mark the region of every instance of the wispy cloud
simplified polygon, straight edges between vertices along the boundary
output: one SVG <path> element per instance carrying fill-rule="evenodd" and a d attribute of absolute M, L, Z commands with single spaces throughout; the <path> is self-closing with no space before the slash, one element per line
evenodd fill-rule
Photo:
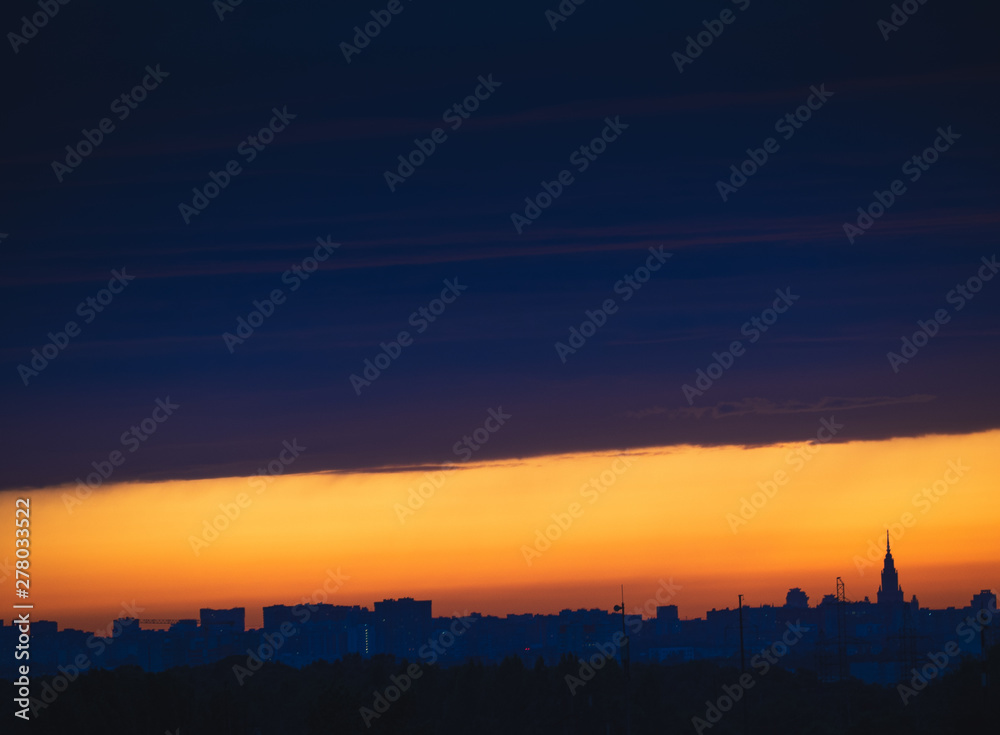
<path fill-rule="evenodd" d="M 886 396 L 864 397 L 824 397 L 812 402 L 798 400 L 774 401 L 764 398 L 747 398 L 737 401 L 722 402 L 711 406 L 670 408 L 657 406 L 624 413 L 631 418 L 640 419 L 654 415 L 665 415 L 670 418 L 701 418 L 707 415 L 713 418 L 723 418 L 753 414 L 764 415 L 806 413 L 853 410 L 893 405 L 928 402 L 935 400 L 935 396 L 923 394 L 897 397 Z"/>

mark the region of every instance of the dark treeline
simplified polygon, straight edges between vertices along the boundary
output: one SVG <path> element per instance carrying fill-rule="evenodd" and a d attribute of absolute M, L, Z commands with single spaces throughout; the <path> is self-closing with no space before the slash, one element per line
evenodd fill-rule
<path fill-rule="evenodd" d="M 35 733 L 229 735 L 339 733 L 375 733 L 508 735 L 512 733 L 562 733 L 603 735 L 626 732 L 626 719 L 630 717 L 631 733 L 743 733 L 745 715 L 749 733 L 866 733 L 891 734 L 989 732 L 1000 716 L 998 648 L 990 656 L 991 697 L 982 688 L 983 663 L 970 660 L 944 677 L 937 677 L 904 705 L 897 689 L 858 682 L 822 683 L 811 671 L 789 672 L 778 668 L 754 676 L 752 684 L 730 709 L 724 696 L 739 691 L 740 670 L 703 661 L 680 664 L 633 664 L 629 682 L 616 661 L 610 661 L 585 682 L 581 676 L 580 661 L 567 655 L 557 666 L 527 665 L 515 657 L 493 666 L 472 662 L 448 668 L 396 661 L 388 655 L 367 659 L 352 655 L 332 663 L 320 662 L 299 670 L 269 663 L 238 683 L 234 667 L 246 666 L 245 658 L 151 674 L 134 667 L 88 671 L 67 686 L 27 729 Z M 51 676 L 32 681 L 33 697 L 42 692 Z M 728 711 L 710 712 L 709 702 Z"/>

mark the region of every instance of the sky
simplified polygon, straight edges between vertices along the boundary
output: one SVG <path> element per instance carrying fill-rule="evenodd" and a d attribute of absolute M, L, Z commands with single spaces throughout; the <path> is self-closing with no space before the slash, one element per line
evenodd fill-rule
<path fill-rule="evenodd" d="M 752 1 L 681 4 L 586 2 L 560 20 L 555 2 L 492 5 L 360 3 L 214 6 L 201 0 L 139 9 L 119 2 L 64 5 L 38 29 L 23 27 L 39 6 L 19 0 L 3 12 L 0 214 L 0 401 L 4 405 L 2 503 L 35 497 L 39 591 L 60 623 L 95 626 L 124 600 L 145 596 L 158 613 L 295 600 L 341 564 L 351 605 L 402 595 L 434 597 L 436 614 L 467 607 L 495 613 L 603 606 L 623 578 L 645 600 L 664 575 L 684 584 L 683 612 L 731 604 L 739 579 L 763 602 L 781 602 L 788 586 L 804 586 L 816 602 L 841 574 L 858 600 L 875 589 L 850 560 L 960 458 L 976 468 L 911 528 L 896 555 L 905 591 L 929 603 L 962 605 L 979 588 L 994 586 L 1000 545 L 981 530 L 1000 519 L 990 493 L 997 422 L 997 103 L 996 8 L 979 2 L 927 3 L 891 29 L 892 4 L 851 2 L 819 7 Z M 583 480 L 619 456 L 635 459 L 619 486 L 530 567 L 518 550 L 552 514 L 564 512 Z M 187 538 L 259 473 L 279 475 L 213 547 L 195 555 Z M 725 516 L 785 463 L 788 446 L 823 448 L 767 505 L 734 532 Z M 392 508 L 425 473 L 450 477 L 418 514 L 401 522 Z M 817 436 L 823 419 L 844 425 L 827 440 Z M 270 531 L 257 506 L 281 519 Z M 53 594 L 82 585 L 70 601 Z"/>

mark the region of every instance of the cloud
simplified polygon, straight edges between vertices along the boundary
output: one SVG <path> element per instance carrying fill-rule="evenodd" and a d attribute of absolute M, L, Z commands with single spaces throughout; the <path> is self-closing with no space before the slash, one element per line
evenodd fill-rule
<path fill-rule="evenodd" d="M 892 405 L 929 402 L 935 400 L 935 396 L 923 394 L 897 397 L 884 396 L 849 398 L 845 397 L 824 397 L 812 402 L 798 400 L 774 401 L 764 398 L 747 398 L 737 401 L 727 401 L 711 406 L 698 406 L 675 408 L 668 408 L 657 406 L 624 413 L 629 418 L 641 419 L 653 415 L 665 415 L 669 418 L 701 418 L 706 415 L 717 419 L 751 414 L 760 415 L 807 413 L 814 413 L 872 408 Z"/>

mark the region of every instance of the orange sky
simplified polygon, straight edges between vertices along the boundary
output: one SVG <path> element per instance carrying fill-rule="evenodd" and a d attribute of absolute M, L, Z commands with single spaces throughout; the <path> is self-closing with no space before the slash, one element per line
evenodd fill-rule
<path fill-rule="evenodd" d="M 698 617 L 708 608 L 734 606 L 739 592 L 747 604 L 782 603 L 788 587 L 801 586 L 816 605 L 842 575 L 849 599 L 876 595 L 886 525 L 899 523 L 892 547 L 904 593 L 929 606 L 965 605 L 980 588 L 998 588 L 1000 504 L 996 491 L 999 431 L 971 435 L 814 445 L 811 456 L 805 443 L 760 447 L 684 447 L 556 456 L 467 465 L 443 474 L 423 505 L 400 517 L 410 490 L 426 480 L 424 473 L 315 474 L 277 477 L 260 492 L 245 478 L 121 485 L 102 488 L 77 504 L 72 487 L 4 493 L 0 502 L 13 509 L 15 496 L 32 498 L 32 598 L 36 617 L 90 630 L 105 625 L 133 600 L 146 618 L 197 617 L 199 607 L 246 606 L 248 626 L 260 625 L 261 605 L 300 602 L 321 587 L 329 569 L 347 578 L 329 602 L 367 605 L 385 597 L 432 598 L 434 615 L 458 613 L 556 612 L 564 608 L 613 606 L 623 581 L 629 610 L 653 597 L 661 578 L 679 586 L 672 600 L 683 617 Z M 737 524 L 741 502 L 782 470 L 786 481 L 743 523 Z M 220 503 L 240 512 L 208 545 L 191 546 L 220 511 Z M 555 513 L 565 526 L 547 548 L 535 538 L 554 522 Z M 873 565 L 858 569 L 871 541 L 877 546 Z M 4 512 L 3 538 L 13 539 L 12 512 Z M 914 497 L 937 482 L 936 502 Z M 592 476 L 600 489 L 581 491 Z M 949 462 L 969 468 L 949 473 Z"/>

